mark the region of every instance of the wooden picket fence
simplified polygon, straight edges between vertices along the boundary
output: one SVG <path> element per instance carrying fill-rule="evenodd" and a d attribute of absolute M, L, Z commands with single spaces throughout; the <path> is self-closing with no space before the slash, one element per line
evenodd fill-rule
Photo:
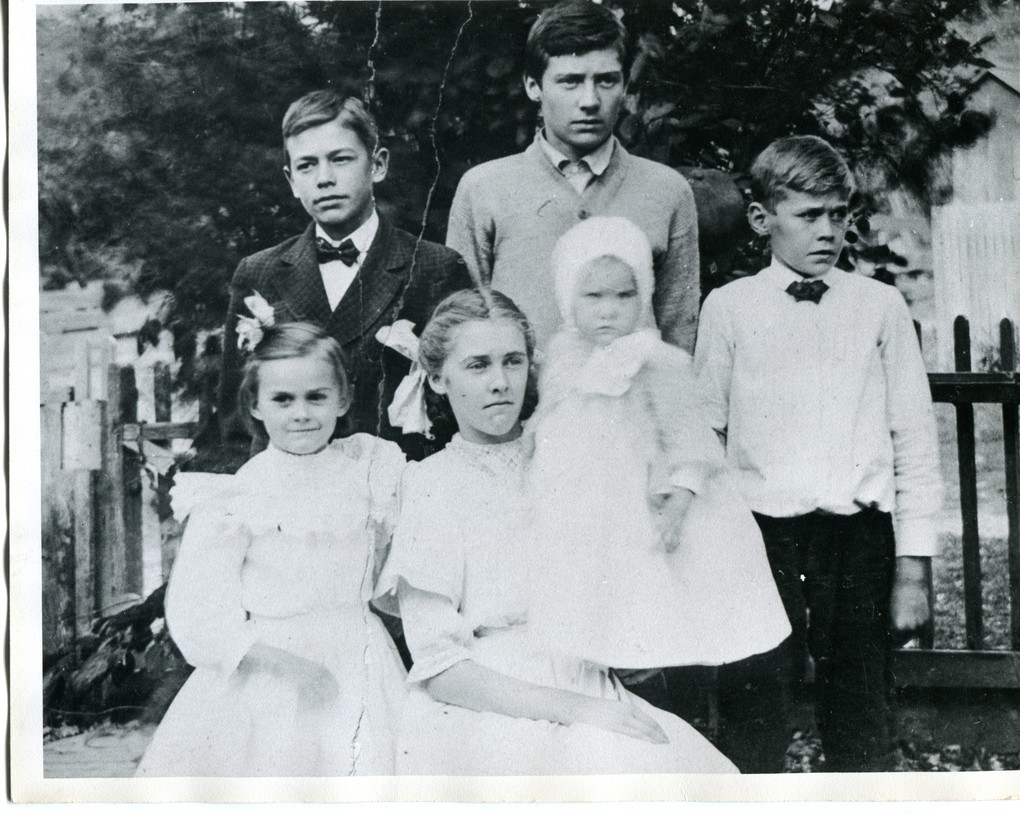
<path fill-rule="evenodd" d="M 43 654 L 54 654 L 71 645 L 111 610 L 142 599 L 142 464 L 136 448 L 145 440 L 160 442 L 195 437 L 211 415 L 212 393 L 203 394 L 197 422 L 173 422 L 171 414 L 171 375 L 165 364 L 154 368 L 155 422 L 139 422 L 134 368 L 112 364 L 112 346 L 95 342 L 83 348 L 74 387 L 46 395 L 41 401 L 43 496 Z M 898 650 L 894 656 L 894 675 L 897 686 L 1020 689 L 1020 428 L 1017 423 L 1020 394 L 1014 325 L 1008 320 L 1001 321 L 1000 372 L 971 373 L 969 326 L 961 316 L 955 322 L 956 372 L 929 374 L 934 401 L 952 404 L 956 410 L 961 499 L 966 635 L 966 650 L 934 650 L 931 628 L 921 637 L 920 648 Z M 1010 650 L 985 650 L 975 450 L 974 404 L 1001 404 L 1005 453 L 1011 631 Z M 167 577 L 175 549 L 160 541 L 162 574 Z"/>
<path fill-rule="evenodd" d="M 906 687 L 942 687 L 1020 689 L 1020 424 L 1017 417 L 1020 404 L 1020 376 L 1017 372 L 1016 331 L 1011 319 L 1000 321 L 999 371 L 972 372 L 970 325 L 965 317 L 959 316 L 954 321 L 955 372 L 928 374 L 934 402 L 953 404 L 956 412 L 957 445 L 961 504 L 966 650 L 933 650 L 933 628 L 922 637 L 921 648 L 900 650 L 894 656 L 894 676 L 896 684 Z M 982 601 L 983 590 L 978 513 L 977 471 L 974 404 L 996 404 L 1001 405 L 1004 454 L 1009 582 L 1010 650 L 986 650 Z"/>
<path fill-rule="evenodd" d="M 177 439 L 194 439 L 211 414 L 212 393 L 202 393 L 197 422 L 172 422 L 172 375 L 165 362 L 152 367 L 155 421 L 139 422 L 135 368 L 114 364 L 114 342 L 92 339 L 80 347 L 73 386 L 44 393 L 41 400 L 41 450 L 43 594 L 43 653 L 47 656 L 62 652 L 92 630 L 97 620 L 143 599 L 143 479 L 147 478 L 140 449 L 145 441 L 162 443 Z M 162 539 L 149 545 L 160 546 L 162 579 L 167 578 L 175 549 Z M 157 494 L 167 492 L 166 476 L 155 475 Z"/>

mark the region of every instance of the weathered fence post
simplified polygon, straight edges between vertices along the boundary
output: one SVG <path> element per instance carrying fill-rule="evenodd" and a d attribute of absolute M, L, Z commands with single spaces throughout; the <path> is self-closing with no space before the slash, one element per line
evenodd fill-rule
<path fill-rule="evenodd" d="M 1020 416 L 1018 412 L 1018 406 L 1015 402 L 1002 404 L 1005 465 L 1005 481 L 1008 527 L 1008 560 L 1010 593 L 1011 647 L 1014 651 L 1020 651 Z M 1003 371 L 1015 374 L 1017 366 L 1015 333 L 1012 321 L 1004 318 L 1000 324 L 1000 358 Z"/>
<path fill-rule="evenodd" d="M 962 517 L 964 590 L 967 646 L 969 650 L 981 650 L 983 646 L 983 621 L 977 486 L 975 430 L 973 405 L 969 403 L 956 403 L 956 410 L 961 508 Z M 971 353 L 969 323 L 965 317 L 959 315 L 954 322 L 954 336 L 955 368 L 957 372 L 971 372 Z"/>
<path fill-rule="evenodd" d="M 162 577 L 164 581 L 168 580 L 176 548 L 168 545 L 176 529 L 169 500 L 171 478 L 161 474 L 157 478 L 157 508 L 160 530 L 161 566 Z M 170 367 L 164 363 L 157 363 L 154 367 L 154 400 L 155 422 L 170 423 L 172 416 L 172 380 Z M 172 438 L 165 443 L 172 446 Z"/>
<path fill-rule="evenodd" d="M 71 502 L 75 477 L 62 471 L 62 456 L 63 414 L 64 404 L 73 401 L 73 389 L 64 387 L 46 392 L 40 401 L 42 522 L 41 546 L 42 554 L 42 622 L 43 656 L 56 655 L 75 640 L 74 555 L 73 531 L 74 511 Z"/>
<path fill-rule="evenodd" d="M 137 393 L 134 386 L 133 370 L 110 363 L 107 375 L 107 397 L 102 425 L 102 474 L 97 483 L 99 533 L 97 543 L 97 586 L 100 614 L 108 614 L 123 603 L 140 599 L 142 588 L 140 537 L 136 528 L 128 529 L 127 520 L 130 514 L 134 528 L 134 514 L 140 519 L 140 505 L 136 513 L 128 510 L 126 479 L 138 479 L 137 466 L 133 474 L 129 469 L 129 457 L 125 455 L 123 444 L 123 424 L 137 415 Z"/>
<path fill-rule="evenodd" d="M 138 399 L 135 369 L 129 365 L 119 369 L 120 409 L 120 424 L 117 435 L 122 457 L 123 516 L 128 580 L 127 585 L 129 592 L 143 594 L 143 552 L 142 489 L 141 454 L 124 446 L 125 425 L 137 423 Z"/>
<path fill-rule="evenodd" d="M 75 401 L 63 406 L 62 469 L 74 471 L 74 600 L 76 633 L 80 635 L 89 632 L 97 612 L 97 538 L 99 534 L 95 502 L 97 487 L 95 473 L 102 468 L 103 440 L 101 430 L 105 416 L 105 398 L 107 387 L 108 366 L 113 354 L 113 343 L 112 339 L 105 341 L 91 340 L 79 347 L 74 390 Z"/>

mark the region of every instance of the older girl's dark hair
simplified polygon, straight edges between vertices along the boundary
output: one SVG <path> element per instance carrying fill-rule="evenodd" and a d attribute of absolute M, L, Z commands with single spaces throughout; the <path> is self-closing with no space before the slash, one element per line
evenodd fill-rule
<path fill-rule="evenodd" d="M 629 75 L 631 56 L 626 30 L 619 18 L 609 9 L 588 0 L 566 0 L 542 11 L 530 30 L 525 45 L 525 74 L 540 84 L 551 57 L 586 53 L 607 48 L 615 49 L 619 57 L 625 81 Z"/>
<path fill-rule="evenodd" d="M 238 395 L 238 401 L 241 415 L 253 435 L 266 435 L 262 423 L 250 413 L 258 400 L 259 370 L 262 363 L 275 360 L 316 357 L 327 363 L 333 371 L 342 402 L 349 405 L 351 396 L 346 359 L 338 343 L 319 326 L 303 322 L 290 322 L 268 327 L 246 363 Z"/>
<path fill-rule="evenodd" d="M 505 320 L 514 324 L 524 336 L 529 363 L 529 369 L 521 419 L 527 419 L 533 412 L 538 402 L 537 373 L 534 363 L 535 343 L 534 332 L 525 315 L 509 297 L 497 291 L 476 288 L 458 291 L 450 295 L 438 304 L 420 337 L 419 362 L 429 377 L 439 377 L 452 347 L 455 329 L 464 324 L 472 321 Z M 447 397 L 436 393 L 426 381 L 426 410 L 438 436 L 446 436 L 456 430 L 456 422 Z"/>

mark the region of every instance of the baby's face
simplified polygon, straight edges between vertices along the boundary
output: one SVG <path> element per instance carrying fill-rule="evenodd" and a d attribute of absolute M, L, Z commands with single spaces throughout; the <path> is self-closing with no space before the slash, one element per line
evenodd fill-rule
<path fill-rule="evenodd" d="M 635 279 L 630 267 L 617 258 L 603 257 L 592 261 L 582 269 L 573 304 L 574 323 L 582 337 L 599 346 L 607 346 L 618 338 L 634 332 L 641 315 L 641 302 Z"/>

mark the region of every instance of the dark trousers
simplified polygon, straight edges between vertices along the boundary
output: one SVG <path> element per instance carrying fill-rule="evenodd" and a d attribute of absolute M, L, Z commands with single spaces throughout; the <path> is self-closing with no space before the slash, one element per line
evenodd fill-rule
<path fill-rule="evenodd" d="M 820 732 L 828 771 L 863 771 L 879 769 L 890 748 L 888 696 L 890 644 L 888 610 L 894 562 L 892 521 L 889 514 L 869 509 L 848 517 L 816 513 L 784 519 L 755 514 L 762 533 L 773 575 L 794 631 L 789 639 L 774 651 L 719 669 L 720 715 L 724 724 L 720 747 L 744 772 L 779 772 L 791 733 L 787 731 L 790 707 L 810 654 L 815 668 L 815 716 Z"/>

